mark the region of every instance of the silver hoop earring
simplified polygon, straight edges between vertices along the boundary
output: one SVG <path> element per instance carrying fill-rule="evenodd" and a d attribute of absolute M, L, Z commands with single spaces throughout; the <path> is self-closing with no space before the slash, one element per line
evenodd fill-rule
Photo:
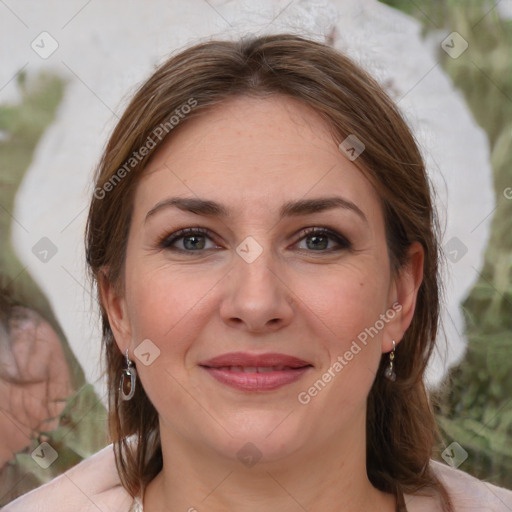
<path fill-rule="evenodd" d="M 137 375 L 134 363 L 129 358 L 129 353 L 127 348 L 126 353 L 126 366 L 123 370 L 121 377 L 119 391 L 120 391 L 121 399 L 125 401 L 131 400 L 134 396 L 136 384 L 136 375 Z M 128 377 L 129 379 L 129 390 L 127 393 L 125 389 Z"/>
<path fill-rule="evenodd" d="M 393 344 L 393 348 L 389 354 L 389 364 L 387 368 L 384 373 L 385 377 L 392 381 L 396 381 L 396 374 L 394 370 L 394 366 L 395 352 L 396 347 L 395 340 L 392 340 Z"/>

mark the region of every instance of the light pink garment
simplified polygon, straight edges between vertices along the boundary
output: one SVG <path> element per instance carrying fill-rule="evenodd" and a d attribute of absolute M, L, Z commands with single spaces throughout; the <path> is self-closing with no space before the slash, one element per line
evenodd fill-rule
<path fill-rule="evenodd" d="M 142 512 L 142 507 L 138 500 L 134 500 L 121 485 L 115 465 L 112 444 L 108 446 L 48 483 L 20 497 L 6 506 L 3 512 L 68 512 L 76 510 L 84 512 Z M 463 472 L 432 460 L 432 467 L 445 484 L 451 495 L 457 512 L 512 512 L 512 491 L 483 482 Z M 407 512 L 435 512 L 440 510 L 433 497 L 406 496 Z"/>

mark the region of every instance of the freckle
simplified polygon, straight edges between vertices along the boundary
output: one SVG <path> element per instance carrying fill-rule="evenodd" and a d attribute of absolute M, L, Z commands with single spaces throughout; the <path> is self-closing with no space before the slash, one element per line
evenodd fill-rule
<path fill-rule="evenodd" d="M 364 283 L 362 282 L 360 282 L 360 286 L 363 287 L 364 285 Z"/>

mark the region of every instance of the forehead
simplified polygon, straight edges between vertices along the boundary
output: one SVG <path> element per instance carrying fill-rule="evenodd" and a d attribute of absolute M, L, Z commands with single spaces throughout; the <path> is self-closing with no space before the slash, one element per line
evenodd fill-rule
<path fill-rule="evenodd" d="M 145 170 L 136 194 L 136 205 L 142 202 L 147 209 L 167 195 L 196 196 L 230 204 L 239 214 L 249 206 L 267 211 L 276 210 L 286 200 L 338 193 L 359 204 L 362 209 L 371 210 L 378 209 L 378 195 L 360 169 L 341 152 L 329 126 L 312 108 L 290 97 L 277 95 L 265 98 L 237 97 L 229 99 L 195 118 L 189 119 L 158 149 Z"/>

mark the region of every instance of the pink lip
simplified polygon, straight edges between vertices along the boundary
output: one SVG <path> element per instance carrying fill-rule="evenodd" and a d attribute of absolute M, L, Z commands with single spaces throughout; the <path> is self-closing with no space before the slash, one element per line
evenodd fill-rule
<path fill-rule="evenodd" d="M 215 368 L 204 367 L 209 374 L 218 381 L 222 383 L 243 391 L 270 391 L 291 383 L 301 378 L 304 373 L 308 371 L 311 367 L 307 367 L 292 369 L 279 370 L 263 373 L 259 373 L 251 372 L 247 373 Z"/>
<path fill-rule="evenodd" d="M 311 366 L 311 363 L 289 355 L 277 353 L 253 354 L 241 352 L 233 352 L 221 355 L 200 363 L 201 366 L 204 366 L 216 368 L 228 366 L 257 367 L 284 366 L 292 368 L 300 368 L 306 366 Z"/>
<path fill-rule="evenodd" d="M 241 352 L 237 352 L 218 356 L 200 364 L 213 378 L 222 383 L 243 391 L 268 391 L 273 390 L 300 379 L 313 365 L 305 361 L 285 354 L 271 353 L 255 355 Z M 228 367 L 266 367 L 279 367 L 274 370 L 259 373 L 255 371 L 247 372 L 234 370 Z"/>

